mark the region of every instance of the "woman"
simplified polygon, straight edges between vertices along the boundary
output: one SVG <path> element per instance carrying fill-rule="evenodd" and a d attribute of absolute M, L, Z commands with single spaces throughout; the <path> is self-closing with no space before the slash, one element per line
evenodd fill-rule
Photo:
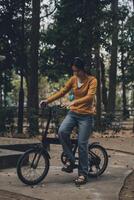
<path fill-rule="evenodd" d="M 70 102 L 69 106 L 70 110 L 61 124 L 61 125 L 58 132 L 60 141 L 62 145 L 64 153 L 66 154 L 68 158 L 68 162 L 66 164 L 61 170 L 69 173 L 73 172 L 73 171 L 75 164 L 75 159 L 71 149 L 71 145 L 70 136 L 72 129 L 76 126 L 78 126 L 78 149 L 79 157 L 78 176 L 75 180 L 75 183 L 81 185 L 81 184 L 85 184 L 87 182 L 88 172 L 88 139 L 92 132 L 93 115 L 95 114 L 95 107 L 94 100 L 96 92 L 97 85 L 97 81 L 96 78 L 86 73 L 83 62 L 80 58 L 76 57 L 74 60 L 72 65 L 73 75 L 66 83 L 64 87 L 59 91 L 54 94 L 46 99 L 40 102 L 40 106 L 42 106 L 52 102 L 62 97 L 72 89 L 74 94 L 74 100 Z"/>

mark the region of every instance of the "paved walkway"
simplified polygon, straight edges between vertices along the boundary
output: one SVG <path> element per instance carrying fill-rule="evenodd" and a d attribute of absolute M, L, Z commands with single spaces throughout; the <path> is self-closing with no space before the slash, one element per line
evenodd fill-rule
<path fill-rule="evenodd" d="M 134 138 L 93 138 L 92 141 L 98 141 L 105 147 L 109 149 L 114 149 L 118 150 L 122 152 L 114 151 L 108 151 L 109 156 L 110 155 L 108 168 L 104 174 L 100 177 L 96 179 L 89 179 L 89 182 L 87 184 L 77 188 L 73 182 L 73 180 L 77 175 L 77 170 L 75 170 L 73 174 L 68 174 L 61 172 L 61 168 L 60 155 L 62 151 L 61 146 L 57 145 L 52 145 L 50 154 L 52 158 L 50 161 L 51 165 L 49 172 L 45 180 L 39 185 L 34 187 L 26 186 L 18 180 L 15 168 L 14 169 L 0 170 L 0 189 L 5 191 L 5 190 L 10 192 L 8 193 L 5 192 L 5 196 L 7 195 L 6 199 L 1 198 L 3 195 L 0 196 L 0 200 L 18 200 L 16 199 L 24 200 L 22 199 L 29 200 L 34 200 L 34 198 L 44 200 L 72 200 L 76 199 L 80 200 L 82 199 L 97 200 L 118 200 L 120 191 L 123 185 L 126 176 L 133 170 L 134 156 L 130 154 L 134 154 Z M 14 143 L 24 143 L 25 140 L 21 139 L 15 140 L 17 139 L 0 138 L 0 143 L 9 144 L 9 142 L 13 144 Z M 35 140 L 31 140 L 27 139 L 27 143 L 31 142 L 35 142 Z M 126 151 L 129 153 L 121 153 L 124 151 Z M 8 198 L 11 196 L 12 198 Z"/>
<path fill-rule="evenodd" d="M 11 192 L 4 190 L 0 190 L 0 200 L 40 200 L 36 198 L 36 199 L 32 197 L 29 197 L 25 195 L 19 194 L 12 192 Z"/>

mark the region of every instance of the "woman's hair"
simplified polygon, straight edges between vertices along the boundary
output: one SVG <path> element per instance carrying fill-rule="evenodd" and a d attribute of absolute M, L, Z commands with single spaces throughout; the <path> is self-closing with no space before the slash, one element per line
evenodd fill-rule
<path fill-rule="evenodd" d="M 85 65 L 82 59 L 78 57 L 75 57 L 72 63 L 72 65 L 76 66 L 79 70 L 85 71 Z"/>

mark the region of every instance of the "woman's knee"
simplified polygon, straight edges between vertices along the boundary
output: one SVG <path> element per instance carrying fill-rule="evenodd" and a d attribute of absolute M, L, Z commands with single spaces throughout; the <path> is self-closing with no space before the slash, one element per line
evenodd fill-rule
<path fill-rule="evenodd" d="M 60 138 L 64 140 L 65 140 L 69 137 L 71 133 L 70 129 L 66 126 L 60 126 L 59 130 L 58 131 L 59 138 Z"/>
<path fill-rule="evenodd" d="M 60 138 L 64 138 L 66 134 L 66 131 L 64 127 L 60 127 L 58 131 L 58 135 Z"/>
<path fill-rule="evenodd" d="M 58 136 L 61 137 L 62 133 L 62 131 L 60 127 L 58 131 Z"/>

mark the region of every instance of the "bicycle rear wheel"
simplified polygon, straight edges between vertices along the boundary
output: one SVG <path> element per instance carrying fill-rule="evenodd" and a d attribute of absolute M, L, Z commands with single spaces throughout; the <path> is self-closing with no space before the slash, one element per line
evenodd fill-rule
<path fill-rule="evenodd" d="M 94 144 L 96 145 L 89 145 L 88 153 L 89 157 L 89 171 L 88 175 L 91 177 L 97 177 L 101 175 L 106 170 L 108 163 L 108 156 L 106 151 L 105 148 L 104 149 L 101 145 L 97 144 Z"/>
<path fill-rule="evenodd" d="M 31 149 L 27 151 L 20 157 L 20 158 L 17 164 L 17 174 L 19 178 L 24 184 L 31 185 L 35 185 L 42 181 L 44 179 L 48 172 L 50 164 L 49 162 L 49 158 L 47 154 L 41 149 Z"/>

